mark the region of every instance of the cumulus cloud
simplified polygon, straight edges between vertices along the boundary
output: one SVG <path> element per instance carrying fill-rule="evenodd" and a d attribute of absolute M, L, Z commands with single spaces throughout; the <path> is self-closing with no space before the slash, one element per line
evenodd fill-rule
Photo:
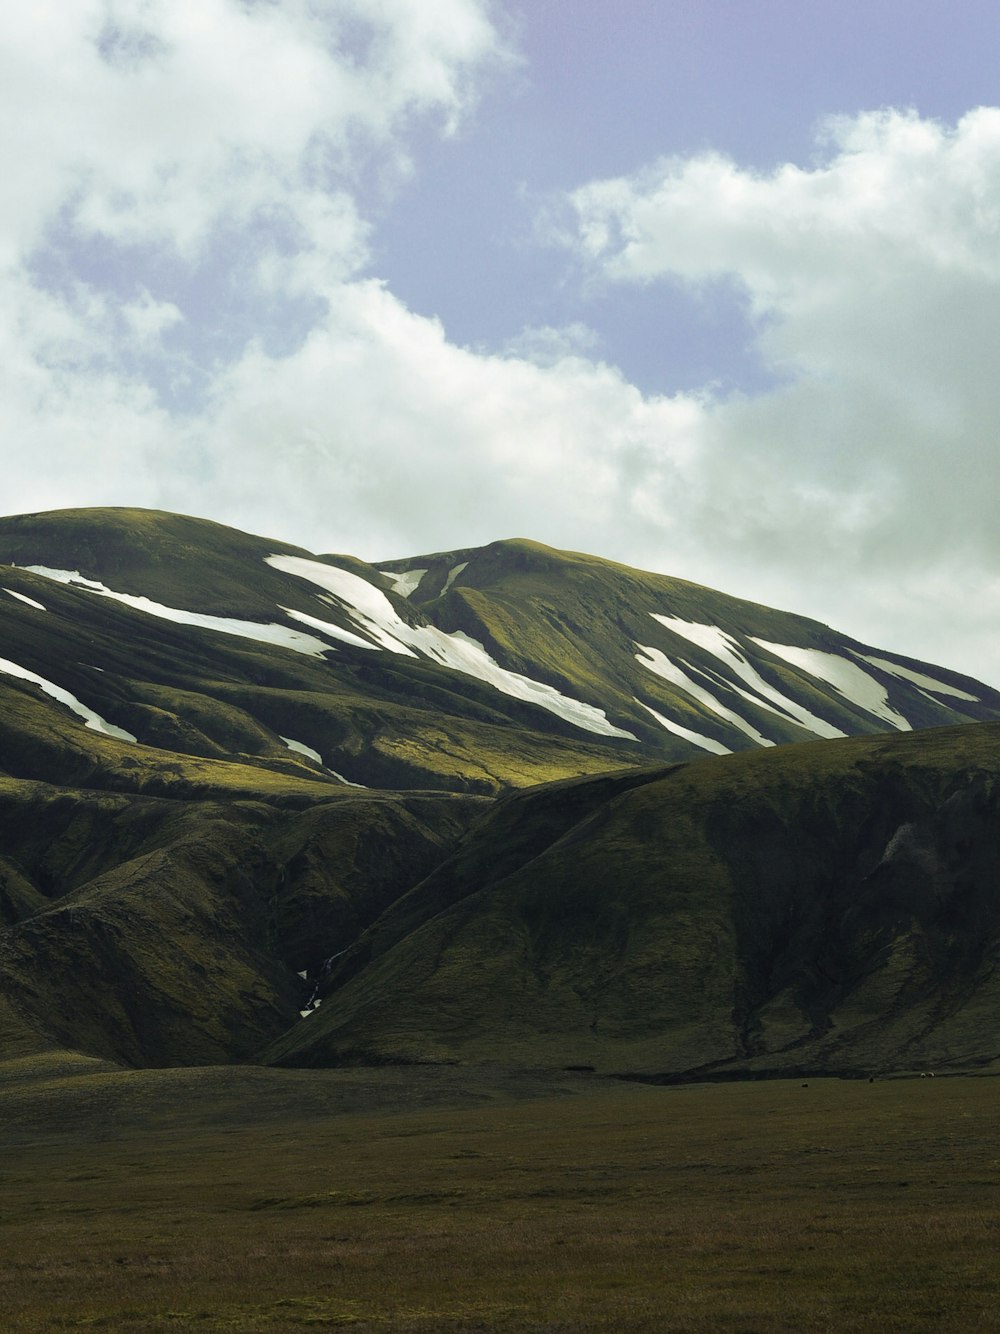
<path fill-rule="evenodd" d="M 439 322 L 411 311 L 372 274 L 371 228 L 410 163 L 415 127 L 451 134 L 472 109 L 483 77 L 509 58 L 485 0 L 333 0 L 319 7 L 309 0 L 45 0 L 7 15 L 0 61 L 0 102 L 17 112 L 0 117 L 0 416 L 7 494 L 19 510 L 90 504 L 146 504 L 195 512 L 312 546 L 375 558 L 523 535 L 652 567 L 824 617 L 875 642 L 1000 677 L 1000 645 L 984 623 L 1000 609 L 1000 553 L 992 517 L 998 396 L 992 371 L 1000 276 L 1000 111 L 978 110 L 951 128 L 892 111 L 831 122 L 816 163 L 759 175 L 713 153 L 659 162 L 633 177 L 589 183 L 566 198 L 563 238 L 591 275 L 608 284 L 735 281 L 744 290 L 756 347 L 777 385 L 764 393 L 720 398 L 710 385 L 672 396 L 645 395 L 599 356 L 599 336 L 584 325 L 530 327 L 496 355 L 454 345 Z"/>
<path fill-rule="evenodd" d="M 320 6 L 303 0 L 41 0 L 6 13 L 0 63 L 0 149 L 5 165 L 0 186 L 0 432 L 7 443 L 7 493 L 20 508 L 93 503 L 157 503 L 185 477 L 184 509 L 198 509 L 205 476 L 238 469 L 239 441 L 208 439 L 194 418 L 216 379 L 251 347 L 295 349 L 368 258 L 369 227 L 362 200 L 384 194 L 409 168 L 409 134 L 423 124 L 450 135 L 473 107 L 484 72 L 510 59 L 483 1 L 333 0 Z"/>
<path fill-rule="evenodd" d="M 142 289 L 137 300 L 123 305 L 121 309 L 122 318 L 134 337 L 143 343 L 158 340 L 167 329 L 184 320 L 181 312 L 173 302 L 158 301 L 151 297 L 148 291 Z"/>
<path fill-rule="evenodd" d="M 446 131 L 453 128 L 473 97 L 472 75 L 500 47 L 482 5 L 473 0 L 439 0 L 431 7 L 404 0 L 340 0 L 320 8 L 303 0 L 243 4 L 230 0 L 42 0 L 6 15 L 0 77 L 6 103 L 32 112 L 4 118 L 1 145 L 6 166 L 0 196 L 0 225 L 9 250 L 30 248 L 58 210 L 67 211 L 79 228 L 121 241 L 158 239 L 191 256 L 223 214 L 238 221 L 273 206 L 293 215 L 307 233 L 310 213 L 339 177 L 357 167 L 357 145 L 390 145 L 402 122 L 424 113 L 439 116 Z"/>
<path fill-rule="evenodd" d="M 994 508 L 1000 465 L 995 443 L 1000 394 L 994 368 L 1000 305 L 1000 110 L 982 107 L 950 127 L 892 110 L 828 122 L 816 164 L 755 174 L 716 154 L 662 160 L 633 177 L 588 183 L 565 200 L 572 224 L 562 238 L 606 282 L 651 283 L 666 276 L 698 284 L 734 279 L 746 293 L 757 351 L 781 383 L 769 392 L 708 404 L 694 469 L 698 519 L 710 522 L 729 560 L 750 563 L 777 592 L 792 584 L 785 572 L 797 559 L 808 561 L 827 606 L 849 610 L 851 598 L 867 603 L 866 624 L 874 635 L 879 617 L 914 628 L 928 612 L 926 590 L 939 588 L 939 620 L 946 620 L 956 585 L 994 583 L 1000 552 Z M 844 585 L 843 595 L 819 586 L 826 579 Z M 996 644 L 975 651 L 981 667 Z"/>
<path fill-rule="evenodd" d="M 569 357 L 592 355 L 599 347 L 601 341 L 598 332 L 580 321 L 561 326 L 527 326 L 514 338 L 507 341 L 504 350 L 510 355 L 521 357 L 538 365 L 545 366 L 553 365 Z"/>
<path fill-rule="evenodd" d="M 300 528 L 328 550 L 334 544 L 371 558 L 489 541 L 501 536 L 543 534 L 550 541 L 572 546 L 584 532 L 599 545 L 612 543 L 624 514 L 641 526 L 645 487 L 666 491 L 683 485 L 675 464 L 701 411 L 693 400 L 646 400 L 617 370 L 572 355 L 541 366 L 522 357 L 480 354 L 449 343 L 440 324 L 409 311 L 375 280 L 345 284 L 326 317 L 293 355 L 273 358 L 257 347 L 218 379 L 210 411 L 197 427 L 207 440 L 240 442 L 239 474 L 229 470 L 230 453 L 217 454 L 218 467 L 205 489 L 216 509 L 254 514 L 257 523 L 277 511 L 297 513 Z M 655 541 L 662 542 L 666 531 L 656 514 Z"/>

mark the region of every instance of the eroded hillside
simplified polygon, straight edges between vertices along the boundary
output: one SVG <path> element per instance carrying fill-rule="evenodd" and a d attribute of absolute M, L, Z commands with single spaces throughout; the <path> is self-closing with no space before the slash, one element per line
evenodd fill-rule
<path fill-rule="evenodd" d="M 254 1060 L 306 1065 L 398 1061 L 497 1062 L 672 1078 L 808 1068 L 853 1071 L 990 1062 L 997 1056 L 997 796 L 1000 695 L 972 679 L 853 641 L 820 624 L 668 578 L 520 541 L 372 566 L 347 556 L 322 556 L 200 520 L 135 510 L 65 512 L 0 520 L 0 1043 L 6 1055 L 57 1048 L 140 1066 Z"/>

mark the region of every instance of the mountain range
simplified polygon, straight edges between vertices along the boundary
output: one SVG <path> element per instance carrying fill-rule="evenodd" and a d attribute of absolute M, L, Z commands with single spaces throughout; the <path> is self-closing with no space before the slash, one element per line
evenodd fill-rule
<path fill-rule="evenodd" d="M 678 580 L 522 540 L 374 564 L 312 552 L 198 519 L 141 510 L 83 510 L 0 518 L 0 1043 L 8 1056 L 50 1050 L 131 1066 L 257 1061 L 294 1065 L 439 1061 L 591 1069 L 657 1080 L 811 1070 L 860 1073 L 923 1065 L 962 1067 L 998 1058 L 996 824 L 1000 763 L 1000 693 L 968 677 L 859 642 L 818 623 Z"/>

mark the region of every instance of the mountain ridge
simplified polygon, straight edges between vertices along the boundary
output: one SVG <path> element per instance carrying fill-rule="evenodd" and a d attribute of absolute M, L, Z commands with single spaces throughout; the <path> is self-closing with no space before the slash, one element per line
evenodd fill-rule
<path fill-rule="evenodd" d="M 521 539 L 370 566 L 346 556 L 315 556 L 291 545 L 235 532 L 206 520 L 118 509 L 0 519 L 0 557 L 10 568 L 6 591 L 44 606 L 54 583 L 114 602 L 122 618 L 118 634 L 157 652 L 167 637 L 171 655 L 199 628 L 216 631 L 215 650 L 231 650 L 234 634 L 251 644 L 223 676 L 253 677 L 245 654 L 292 647 L 303 657 L 323 658 L 325 693 L 355 696 L 338 711 L 339 734 L 356 732 L 329 767 L 356 781 L 405 787 L 404 769 L 425 770 L 420 784 L 461 786 L 460 765 L 473 769 L 472 748 L 487 756 L 505 749 L 494 732 L 465 739 L 461 764 L 448 766 L 442 757 L 455 736 L 434 742 L 430 718 L 408 719 L 407 743 L 374 748 L 350 726 L 376 696 L 408 709 L 431 702 L 461 728 L 510 725 L 564 740 L 564 773 L 586 770 L 866 731 L 938 725 L 1000 716 L 1000 693 L 970 678 L 851 640 L 824 625 L 691 584 Z M 558 776 L 559 770 L 534 761 L 518 772 L 471 775 L 464 780 L 482 792 Z M 274 697 L 269 710 L 258 697 L 246 724 L 252 734 L 260 723 L 323 754 L 326 747 L 273 727 Z M 296 689 L 300 675 L 279 651 L 262 677 Z M 380 757 L 375 773 L 351 770 L 363 753 Z M 216 690 L 213 707 L 233 705 L 235 690 Z M 159 707 L 146 690 L 130 703 Z M 184 712 L 174 710 L 178 733 L 184 730 Z M 425 571 L 400 594 L 400 581 Z M 183 628 L 165 636 L 164 619 Z M 0 597 L 0 611 L 10 611 L 10 597 Z M 42 657 L 21 666 L 38 672 Z M 186 690 L 188 679 L 168 683 Z"/>
<path fill-rule="evenodd" d="M 0 518 L 0 1055 L 70 1051 L 121 1066 L 258 1061 L 292 1065 L 417 1062 L 584 1068 L 648 1079 L 742 1077 L 808 1068 L 857 1074 L 921 1063 L 959 1069 L 996 1061 L 1000 929 L 994 892 L 1000 792 L 1000 693 L 968 677 L 853 640 L 820 623 L 666 577 L 520 539 L 372 565 L 347 555 L 324 555 L 190 517 L 117 508 Z"/>

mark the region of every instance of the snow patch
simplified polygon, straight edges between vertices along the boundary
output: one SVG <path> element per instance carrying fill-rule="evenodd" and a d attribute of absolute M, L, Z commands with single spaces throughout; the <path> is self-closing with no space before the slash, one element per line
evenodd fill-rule
<path fill-rule="evenodd" d="M 71 571 L 52 568 L 39 565 L 20 567 L 34 573 L 58 582 L 86 587 L 98 591 L 107 592 L 103 584 L 86 578 L 78 571 Z"/>
<path fill-rule="evenodd" d="M 290 608 L 282 607 L 280 609 L 290 618 L 320 631 L 324 634 L 352 646 L 374 651 L 379 651 L 379 646 L 332 623 L 309 615 Z"/>
<path fill-rule="evenodd" d="M 339 773 L 326 766 L 319 752 L 303 743 L 291 738 L 280 736 L 281 741 L 292 751 L 298 753 L 315 761 L 329 774 L 345 785 L 356 788 L 367 788 L 361 784 L 352 782 Z"/>
<path fill-rule="evenodd" d="M 313 760 L 322 766 L 323 762 L 321 755 L 314 749 L 297 740 L 282 736 L 280 738 L 289 750 L 302 755 Z"/>
<path fill-rule="evenodd" d="M 393 582 L 395 592 L 400 596 L 408 598 L 416 590 L 428 569 L 415 569 L 403 572 L 396 572 L 385 570 L 379 571 Z"/>
<path fill-rule="evenodd" d="M 411 629 L 400 617 L 383 591 L 351 572 L 310 559 L 292 556 L 272 555 L 264 558 L 266 563 L 279 570 L 306 580 L 332 594 L 345 605 L 351 618 L 362 632 L 381 647 L 410 656 L 416 656 L 393 631 L 401 630 L 405 634 Z"/>
<path fill-rule="evenodd" d="M 901 731 L 912 730 L 910 723 L 890 705 L 886 689 L 858 665 L 839 655 L 820 650 L 778 644 L 753 637 L 753 642 L 770 652 L 811 675 L 830 684 L 843 696 L 858 707 Z"/>
<path fill-rule="evenodd" d="M 331 593 L 343 603 L 358 629 L 383 647 L 412 657 L 420 655 L 449 668 L 483 681 L 508 696 L 538 705 L 575 726 L 595 734 L 637 740 L 634 734 L 613 726 L 602 709 L 563 695 L 554 687 L 502 668 L 477 641 L 459 633 L 448 634 L 432 626 L 411 626 L 403 620 L 382 591 L 350 572 L 302 557 L 271 555 L 264 560 L 273 567 L 309 581 Z"/>
<path fill-rule="evenodd" d="M 47 610 L 44 605 L 32 598 L 24 594 L 9 588 L 4 587 L 4 591 L 14 598 L 38 610 L 43 611 Z"/>
<path fill-rule="evenodd" d="M 98 581 L 87 579 L 75 571 L 60 570 L 42 566 L 25 566 L 27 570 L 45 577 L 119 602 L 136 610 L 173 623 L 196 627 L 287 648 L 317 658 L 333 650 L 331 645 L 312 636 L 277 623 L 261 623 L 231 618 L 218 617 L 169 607 L 144 597 L 115 592 Z"/>
<path fill-rule="evenodd" d="M 657 648 L 635 644 L 640 651 L 635 656 L 640 665 L 671 684 L 683 690 L 711 711 L 731 724 L 761 746 L 768 747 L 776 744 L 764 736 L 745 719 L 722 704 L 706 689 L 696 682 Z"/>
<path fill-rule="evenodd" d="M 880 657 L 862 654 L 850 649 L 855 656 L 884 671 L 935 693 L 951 696 L 967 702 L 981 702 L 978 697 L 945 683 L 941 682 L 901 665 Z"/>
<path fill-rule="evenodd" d="M 714 754 L 728 754 L 732 753 L 726 746 L 714 739 L 687 728 L 667 718 L 654 709 L 635 697 L 635 702 L 653 716 L 665 729 Z"/>
<path fill-rule="evenodd" d="M 455 580 L 468 566 L 469 562 L 463 562 L 454 566 L 449 572 L 440 594 L 441 597 L 448 591 Z"/>
<path fill-rule="evenodd" d="M 134 735 L 108 722 L 66 690 L 43 677 L 8 660 L 0 658 L 0 672 L 22 679 L 39 686 L 42 691 L 67 707 L 84 721 L 87 728 L 116 739 L 136 743 L 137 739 Z"/>
<path fill-rule="evenodd" d="M 695 623 L 651 613 L 652 617 L 666 628 L 701 647 L 723 662 L 731 672 L 750 686 L 758 698 L 732 686 L 735 691 L 750 702 L 773 713 L 782 714 L 817 736 L 828 738 L 845 737 L 844 732 L 788 697 L 764 680 L 744 655 L 738 643 L 732 636 L 715 626 Z"/>

